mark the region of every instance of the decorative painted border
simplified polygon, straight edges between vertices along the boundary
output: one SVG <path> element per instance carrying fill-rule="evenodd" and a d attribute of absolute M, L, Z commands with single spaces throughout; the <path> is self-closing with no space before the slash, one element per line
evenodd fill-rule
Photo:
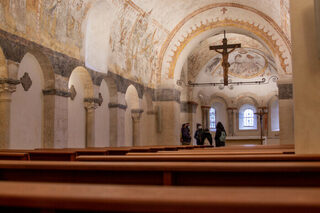
<path fill-rule="evenodd" d="M 289 51 L 289 52 L 291 56 L 291 43 L 289 39 L 283 31 L 273 19 L 264 13 L 254 8 L 247 6 L 235 3 L 215 3 L 198 9 L 193 12 L 180 21 L 180 22 L 171 32 L 162 46 L 160 51 L 159 54 L 159 62 L 158 60 L 159 68 L 157 74 L 157 83 L 161 83 L 162 64 L 165 53 L 168 49 L 169 45 L 175 36 L 178 32 L 184 25 L 186 23 L 195 16 L 208 10 L 220 7 L 233 7 L 242 9 L 253 12 L 254 13 L 258 15 L 268 22 L 276 31 L 281 37 L 282 39 L 285 43 Z M 173 78 L 173 74 L 171 77 L 169 74 L 169 77 Z"/>
<path fill-rule="evenodd" d="M 211 22 L 207 21 L 206 23 L 201 23 L 201 25 L 197 27 L 190 33 L 188 35 L 183 41 L 180 41 L 180 46 L 175 46 L 178 48 L 174 51 L 174 55 L 170 58 L 172 58 L 169 69 L 168 77 L 173 79 L 176 63 L 181 53 L 187 44 L 193 39 L 197 36 L 206 31 L 219 27 L 225 27 L 229 26 L 243 29 L 253 33 L 263 40 L 268 46 L 270 48 L 274 55 L 278 55 L 280 60 L 281 66 L 286 73 L 287 64 L 284 61 L 288 58 L 281 55 L 285 51 L 281 51 L 278 45 L 276 40 L 272 39 L 272 35 L 268 35 L 268 32 L 265 32 L 263 27 L 262 29 L 257 26 L 244 21 L 228 19 L 221 20 Z"/>

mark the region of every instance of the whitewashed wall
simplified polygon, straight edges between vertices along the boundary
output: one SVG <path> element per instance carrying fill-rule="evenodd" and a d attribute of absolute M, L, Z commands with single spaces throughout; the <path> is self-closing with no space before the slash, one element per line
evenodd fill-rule
<path fill-rule="evenodd" d="M 42 126 L 43 104 L 43 96 L 42 92 L 43 86 L 43 76 L 42 71 L 38 62 L 36 58 L 29 53 L 25 55 L 20 64 L 18 74 L 18 79 L 20 79 L 26 71 L 28 73 L 32 81 L 32 86 L 28 91 L 24 91 L 24 90 L 20 83 L 17 87 L 16 92 L 12 94 L 11 111 L 10 136 L 10 148 L 21 149 L 31 149 L 38 148 L 42 147 Z"/>
<path fill-rule="evenodd" d="M 108 87 L 105 81 L 103 80 L 100 87 L 100 92 L 102 96 L 103 100 L 102 105 L 97 108 L 95 112 L 95 146 L 98 147 L 108 147 L 110 144 L 109 137 L 110 133 L 110 129 L 109 127 L 110 123 L 109 108 L 108 106 L 109 102 L 109 92 Z"/>

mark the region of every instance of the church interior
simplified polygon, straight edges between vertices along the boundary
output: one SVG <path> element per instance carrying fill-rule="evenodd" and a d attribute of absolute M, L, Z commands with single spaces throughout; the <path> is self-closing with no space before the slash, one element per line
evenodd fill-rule
<path fill-rule="evenodd" d="M 320 2 L 316 0 L 127 0 L 0 0 L 0 209 L 7 211 L 58 212 L 62 211 L 143 212 L 214 212 L 297 212 L 319 212 L 320 178 L 320 92 Z M 218 121 L 223 124 L 227 136 L 225 147 L 210 146 L 208 141 L 199 146 L 194 137 L 198 124 L 209 131 L 214 139 Z M 191 142 L 186 146 L 181 145 L 182 125 L 189 123 Z M 40 197 L 43 202 L 33 202 Z"/>

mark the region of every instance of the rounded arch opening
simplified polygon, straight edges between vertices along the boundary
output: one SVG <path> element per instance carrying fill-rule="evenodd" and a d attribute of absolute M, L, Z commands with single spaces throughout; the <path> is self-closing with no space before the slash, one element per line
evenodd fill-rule
<path fill-rule="evenodd" d="M 132 111 L 134 109 L 140 109 L 140 106 L 138 93 L 136 89 L 133 85 L 130 85 L 127 89 L 125 96 L 125 101 L 127 105 L 127 108 L 125 114 L 125 144 L 121 144 L 121 146 L 133 146 L 133 130 Z"/>
<path fill-rule="evenodd" d="M 67 146 L 70 148 L 83 148 L 87 146 L 86 135 L 86 112 L 85 108 L 84 99 L 89 98 L 93 98 L 93 94 L 94 94 L 92 81 L 90 76 L 87 70 L 83 67 L 76 67 L 72 72 L 69 81 L 68 86 L 72 97 L 68 99 L 68 142 Z"/>
<path fill-rule="evenodd" d="M 31 81 L 31 87 L 26 91 L 21 85 L 17 85 L 16 92 L 12 94 L 11 108 L 10 137 L 10 148 L 28 149 L 41 148 L 45 145 L 41 142 L 43 141 L 46 142 L 43 134 L 44 112 L 44 101 L 43 90 L 45 85 L 43 71 L 37 58 L 31 53 L 27 53 L 22 59 L 18 69 L 17 78 L 19 79 L 27 73 Z"/>

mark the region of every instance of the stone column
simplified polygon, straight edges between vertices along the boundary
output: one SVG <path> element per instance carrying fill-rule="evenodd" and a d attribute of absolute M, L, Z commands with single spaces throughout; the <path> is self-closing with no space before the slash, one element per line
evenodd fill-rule
<path fill-rule="evenodd" d="M 155 103 L 154 101 L 156 112 L 157 110 L 156 117 L 156 132 L 155 136 L 158 145 L 180 145 L 180 135 L 181 131 L 180 118 L 180 91 L 173 89 L 165 89 L 163 88 L 155 90 Z"/>
<path fill-rule="evenodd" d="M 128 106 L 116 103 L 109 103 L 109 107 L 110 123 L 110 146 L 112 147 L 116 147 L 124 140 L 125 132 L 124 126 L 125 114 L 127 107 Z"/>
<path fill-rule="evenodd" d="M 233 136 L 234 136 L 234 128 L 235 130 L 234 121 L 234 115 L 237 109 L 235 108 L 230 108 L 232 107 L 228 108 L 227 107 L 228 117 L 229 131 L 228 135 Z"/>
<path fill-rule="evenodd" d="M 95 114 L 94 116 L 95 110 L 98 106 L 98 104 L 93 101 L 95 100 L 91 100 L 85 99 L 84 104 L 84 106 L 86 110 L 86 147 L 94 147 L 94 142 L 95 142 L 94 138 L 95 136 L 94 132 L 95 128 L 95 121 L 94 123 Z"/>
<path fill-rule="evenodd" d="M 204 129 L 208 128 L 208 130 L 210 126 L 209 115 L 209 111 L 211 107 L 209 106 L 201 106 L 202 112 L 202 125 Z"/>
<path fill-rule="evenodd" d="M 70 97 L 70 93 L 68 91 L 57 89 L 48 89 L 43 91 L 44 116 L 43 123 L 44 121 L 43 128 L 43 148 L 63 148 L 67 147 L 68 131 L 68 98 Z"/>
<path fill-rule="evenodd" d="M 294 119 L 293 96 L 292 83 L 282 83 L 278 81 L 279 97 L 279 110 L 280 132 L 280 144 L 294 144 Z"/>
<path fill-rule="evenodd" d="M 133 133 L 132 132 L 133 138 L 133 146 L 137 146 L 141 145 L 140 134 L 140 123 L 141 115 L 143 112 L 143 110 L 141 109 L 133 109 L 131 110 L 132 120 L 132 125 L 133 125 L 132 129 Z"/>
<path fill-rule="evenodd" d="M 18 84 L 18 81 L 7 79 L 0 79 L 0 148 L 9 148 L 10 142 L 10 115 L 11 97 L 12 93 L 16 91 L 16 84 Z"/>
<path fill-rule="evenodd" d="M 319 84 L 320 74 L 319 70 L 320 64 L 320 28 L 319 1 L 309 0 L 302 1 L 300 0 L 290 0 L 291 31 L 292 39 L 292 56 L 293 76 L 294 98 L 294 130 L 295 150 L 296 154 L 320 154 L 320 145 L 319 141 L 320 135 L 320 118 L 319 114 L 320 102 L 320 82 Z"/>

